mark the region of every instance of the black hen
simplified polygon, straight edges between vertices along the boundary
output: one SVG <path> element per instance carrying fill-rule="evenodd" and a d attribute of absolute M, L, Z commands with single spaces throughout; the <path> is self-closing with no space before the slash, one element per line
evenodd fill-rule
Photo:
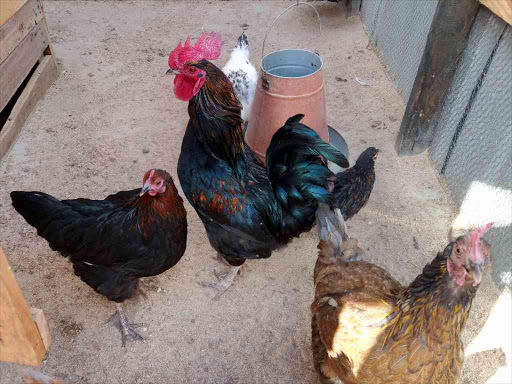
<path fill-rule="evenodd" d="M 116 303 L 121 325 L 123 345 L 127 339 L 137 339 L 141 337 L 128 324 L 119 304 L 133 295 L 138 283 L 138 278 L 158 275 L 172 267 L 181 259 L 186 247 L 187 230 L 186 211 L 170 175 L 166 171 L 153 169 L 147 172 L 144 177 L 142 190 L 137 194 L 133 191 L 117 193 L 121 198 L 116 199 L 111 196 L 105 200 L 74 199 L 60 201 L 52 196 L 41 192 L 27 192 L 15 191 L 11 192 L 12 203 L 17 212 L 21 214 L 29 224 L 37 229 L 38 235 L 46 239 L 52 249 L 70 257 L 76 275 L 96 291 Z"/>
<path fill-rule="evenodd" d="M 367 204 L 375 181 L 375 163 L 379 150 L 373 147 L 369 147 L 360 155 L 354 166 L 344 171 L 337 174 L 331 198 L 329 202 L 331 209 L 339 208 L 345 220 L 349 219 L 356 214 Z"/>

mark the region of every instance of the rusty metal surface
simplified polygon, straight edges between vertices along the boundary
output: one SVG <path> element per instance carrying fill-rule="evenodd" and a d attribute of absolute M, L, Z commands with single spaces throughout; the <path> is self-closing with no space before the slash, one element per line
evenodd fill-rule
<path fill-rule="evenodd" d="M 286 121 L 290 117 L 301 112 L 305 116 L 302 122 L 316 131 L 324 141 L 329 141 L 327 122 L 323 72 L 321 59 L 314 53 L 301 50 L 283 50 L 269 54 L 264 58 L 263 63 L 266 70 L 260 69 L 260 79 L 257 86 L 250 118 L 246 134 L 246 141 L 253 150 L 263 161 L 267 149 L 273 135 Z"/>

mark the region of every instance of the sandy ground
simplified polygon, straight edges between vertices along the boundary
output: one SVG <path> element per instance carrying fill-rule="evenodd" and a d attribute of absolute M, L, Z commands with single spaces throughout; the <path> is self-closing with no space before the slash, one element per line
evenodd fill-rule
<path fill-rule="evenodd" d="M 147 343 L 132 343 L 123 351 L 118 331 L 106 322 L 115 306 L 73 276 L 71 264 L 57 254 L 12 209 L 8 193 L 13 189 L 46 191 L 60 198 L 102 198 L 110 193 L 139 186 L 144 172 L 153 167 L 162 167 L 175 175 L 182 137 L 188 119 L 187 104 L 173 97 L 171 78 L 165 75 L 168 54 L 180 39 L 212 30 L 222 33 L 226 43 L 218 64 L 222 66 L 242 29 L 239 25 L 246 23 L 254 63 L 259 61 L 263 36 L 273 20 L 291 1 L 127 2 L 48 2 L 44 3 L 55 54 L 63 69 L 59 78 L 40 103 L 12 149 L 0 164 L 0 242 L 30 305 L 44 309 L 54 339 L 42 371 L 76 384 L 111 383 L 316 383 L 310 352 L 310 305 L 313 295 L 312 272 L 316 256 L 317 233 L 312 230 L 266 261 L 247 262 L 243 274 L 219 302 L 212 302 L 213 292 L 198 283 L 215 279 L 212 270 L 222 268 L 214 259 L 201 221 L 188 204 L 189 237 L 187 250 L 181 262 L 165 274 L 146 280 L 149 299 L 137 298 L 124 304 L 130 320 L 146 324 Z M 323 38 L 313 39 L 317 27 L 311 10 L 295 10 L 283 19 L 269 39 L 269 48 L 316 48 L 324 58 L 329 121 L 349 142 L 352 162 L 364 148 L 373 144 L 382 150 L 377 166 L 377 181 L 369 205 L 349 223 L 350 232 L 367 251 L 367 259 L 388 269 L 400 282 L 409 283 L 446 243 L 453 209 L 425 155 L 398 159 L 392 147 L 405 106 L 371 50 L 366 49 L 368 38 L 358 17 L 346 20 L 337 4 L 316 4 L 323 20 Z M 505 362 L 501 349 L 473 354 L 467 358 L 462 383 L 482 384 Z M 479 290 L 464 337 L 468 344 L 483 326 L 498 294 L 487 276 Z M 0 384 L 20 383 L 18 365 L 0 363 Z M 354 76 L 367 81 L 369 86 L 359 85 Z"/>

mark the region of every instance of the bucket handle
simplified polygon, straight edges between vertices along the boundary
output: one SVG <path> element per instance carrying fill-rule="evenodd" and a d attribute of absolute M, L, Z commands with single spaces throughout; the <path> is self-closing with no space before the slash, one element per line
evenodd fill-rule
<path fill-rule="evenodd" d="M 322 25 L 320 15 L 316 8 L 312 5 L 306 2 L 299 2 L 299 0 L 297 0 L 297 2 L 288 7 L 283 11 L 279 14 L 279 15 L 274 21 L 268 30 L 264 38 L 262 48 L 262 59 L 263 61 L 264 56 L 265 48 L 266 41 L 269 34 L 273 28 L 275 24 L 279 19 L 279 18 L 287 12 L 292 8 L 300 5 L 304 5 L 308 6 L 314 10 L 316 14 L 319 24 L 319 32 L 318 36 L 320 37 L 322 32 Z M 262 66 L 264 70 L 264 74 L 265 73 L 265 69 L 263 66 L 263 62 L 262 62 Z"/>

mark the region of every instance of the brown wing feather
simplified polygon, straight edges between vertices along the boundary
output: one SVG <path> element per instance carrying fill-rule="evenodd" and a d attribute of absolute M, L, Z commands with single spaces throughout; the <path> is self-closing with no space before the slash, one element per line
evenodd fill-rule
<path fill-rule="evenodd" d="M 311 307 L 314 316 L 313 333 L 315 340 L 313 351 L 317 370 L 324 376 L 333 379 L 338 376 L 347 384 L 355 380 L 354 373 L 358 372 L 368 353 L 374 345 L 382 329 L 378 324 L 382 323 L 394 308 L 398 295 L 404 288 L 383 269 L 367 262 L 353 262 L 345 264 L 324 264 L 318 261 L 315 267 L 315 283 L 316 289 L 315 300 Z"/>
<path fill-rule="evenodd" d="M 387 384 L 396 383 L 409 384 L 455 384 L 459 376 L 463 360 L 463 351 L 459 341 L 452 346 L 453 350 L 437 353 L 428 346 L 424 338 L 420 337 L 413 338 L 402 338 L 399 342 L 391 343 L 389 348 L 381 349 L 377 348 L 372 351 L 362 367 L 357 383 Z"/>
<path fill-rule="evenodd" d="M 370 352 L 360 371 L 359 382 L 381 384 L 387 383 L 436 384 L 455 384 L 460 374 L 464 356 L 462 343 L 454 331 L 452 324 L 445 324 L 445 321 L 452 321 L 458 324 L 458 319 L 437 303 L 432 303 L 432 306 L 424 305 L 422 316 L 416 316 L 414 322 L 412 314 L 405 310 L 400 314 L 399 327 L 394 326 L 379 336 L 379 340 Z M 460 316 L 467 316 L 467 313 L 460 312 Z"/>

